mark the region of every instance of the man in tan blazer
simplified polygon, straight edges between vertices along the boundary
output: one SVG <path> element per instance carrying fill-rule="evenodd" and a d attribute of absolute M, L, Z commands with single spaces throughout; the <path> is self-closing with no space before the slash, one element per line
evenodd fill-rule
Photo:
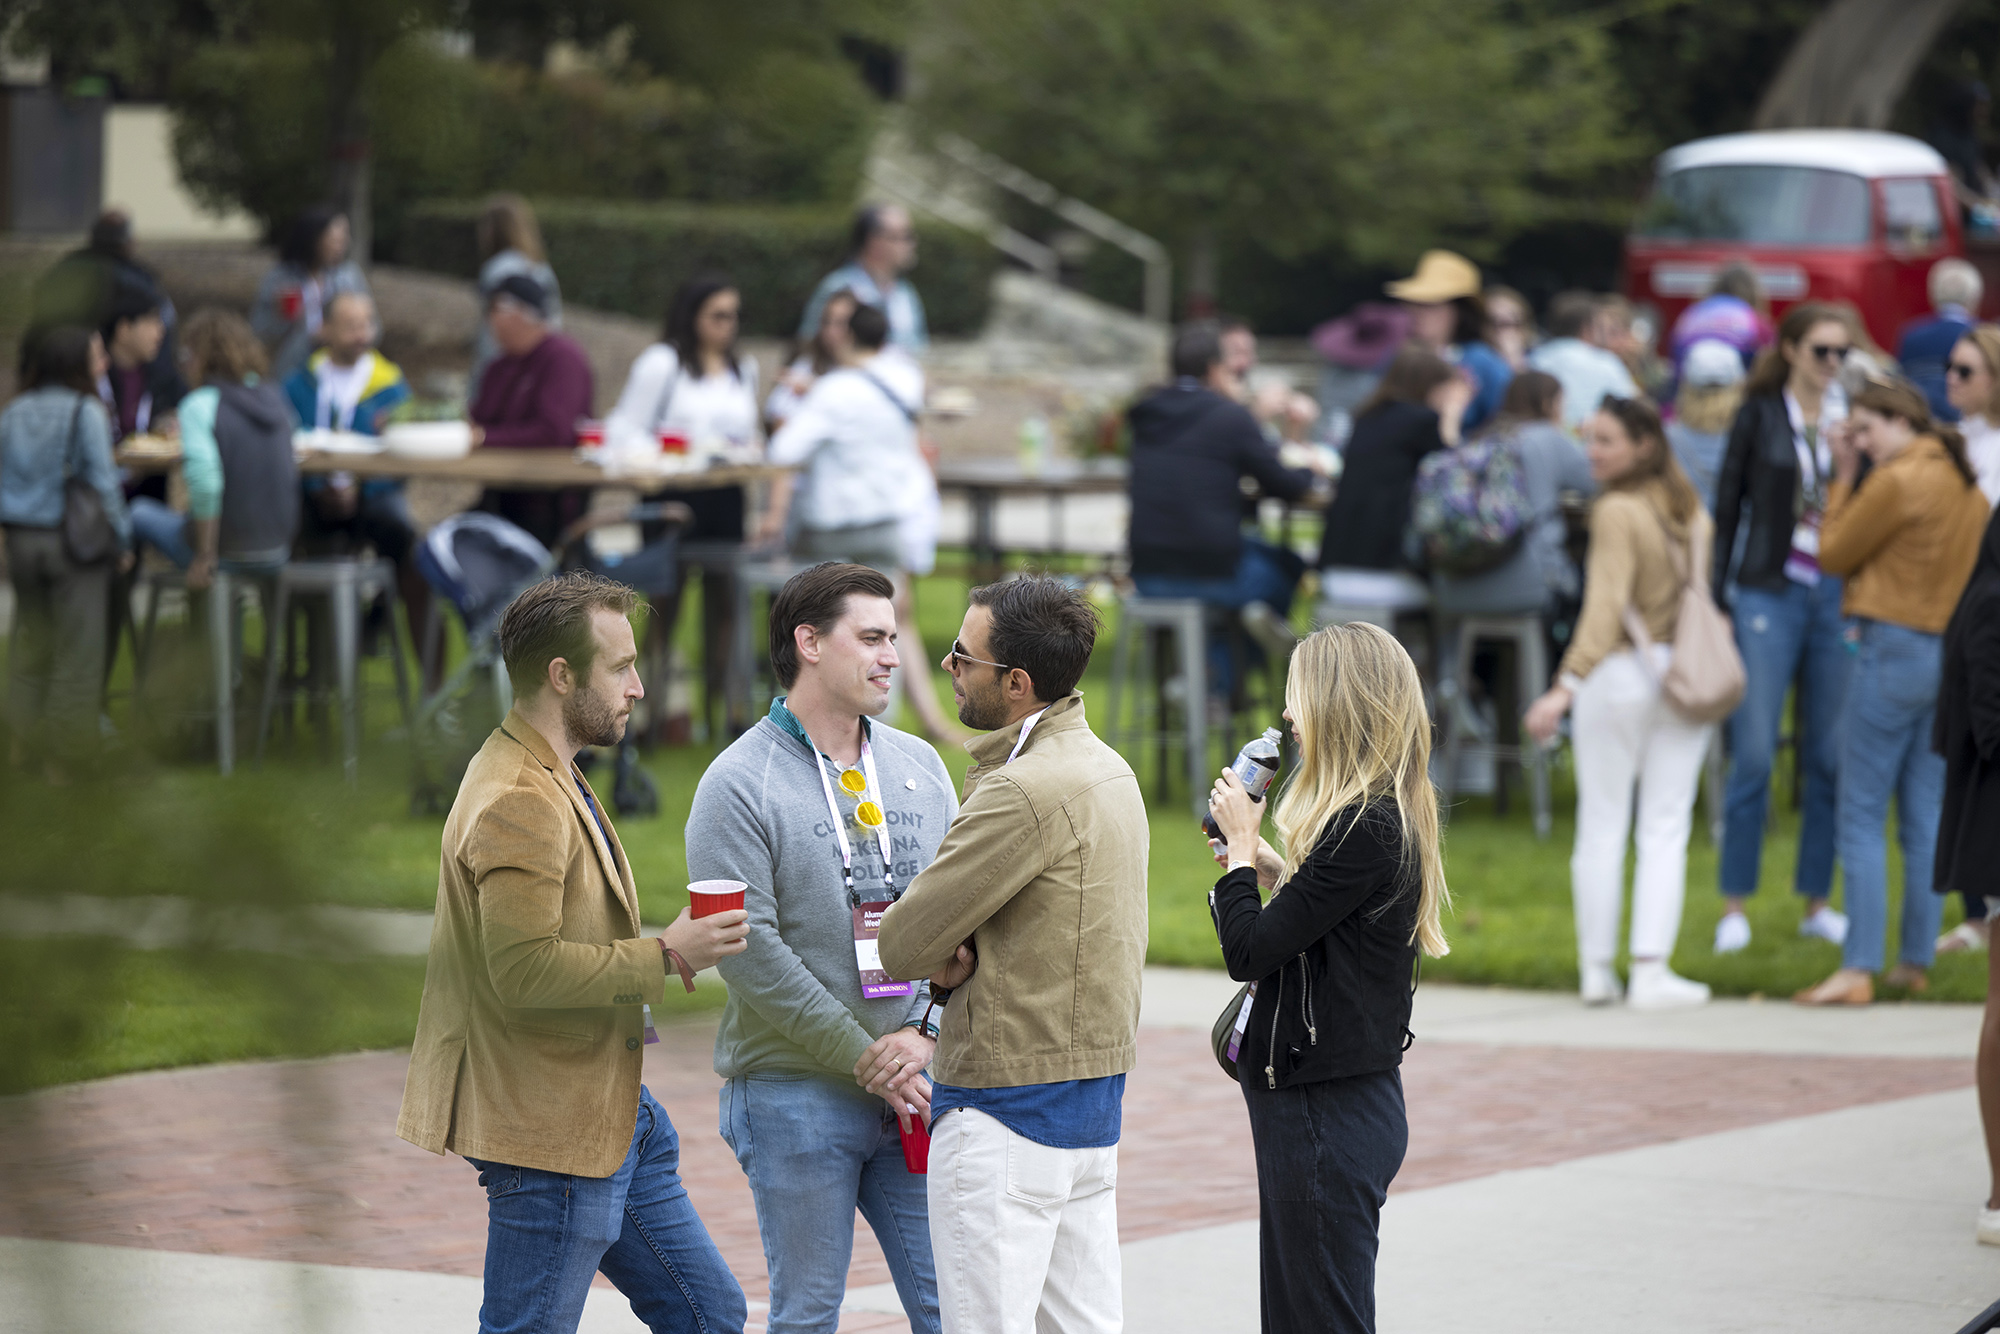
<path fill-rule="evenodd" d="M 746 1301 L 696 1214 L 677 1173 L 678 1138 L 666 1114 L 641 1083 L 643 1043 L 672 971 L 693 991 L 693 972 L 746 948 L 745 911 L 691 920 L 685 909 L 658 941 L 642 937 L 633 874 L 610 821 L 573 761 L 580 747 L 616 744 L 642 695 L 629 616 L 639 602 L 632 589 L 580 572 L 552 578 L 523 592 L 503 615 L 498 637 L 517 703 L 467 768 L 445 828 L 436 915 L 413 1054 L 398 1126 L 398 1135 L 435 1153 L 457 1152 L 476 1167 L 490 1203 L 481 1331 L 575 1331 L 594 1272 L 601 1271 L 631 1300 L 635 1313 L 654 1331 L 742 1331 Z"/>
<path fill-rule="evenodd" d="M 1076 686 L 1088 663 L 1098 623 L 1083 595 L 1052 578 L 1020 578 L 972 590 L 969 608 L 946 660 L 963 724 L 987 731 L 965 745 L 973 759 L 960 808 L 934 858 L 880 921 L 881 966 L 894 978 L 930 977 L 933 999 L 948 999 L 934 1056 L 928 1204 L 943 1334 L 996 1334 L 1033 1328 L 1080 1334 L 1118 1334 L 1123 1316 L 1115 1186 L 1124 1079 L 1133 1066 L 1147 927 L 1148 821 L 1138 782 L 1127 762 L 1092 733 Z M 918 1072 L 905 1069 L 886 1083 L 893 1093 Z"/>

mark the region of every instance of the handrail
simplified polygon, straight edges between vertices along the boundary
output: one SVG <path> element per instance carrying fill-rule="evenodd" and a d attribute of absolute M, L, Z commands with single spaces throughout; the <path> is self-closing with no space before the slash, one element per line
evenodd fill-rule
<path fill-rule="evenodd" d="M 1168 322 L 1171 306 L 1171 258 L 1164 244 L 1083 202 L 1064 195 L 1053 186 L 956 135 L 945 134 L 935 141 L 946 156 L 1002 187 L 1053 212 L 1078 227 L 1140 259 L 1145 268 L 1144 316 L 1159 323 Z"/>
<path fill-rule="evenodd" d="M 911 206 L 981 235 L 1000 250 L 1024 263 L 1048 282 L 1059 280 L 1060 258 L 1053 249 L 1001 223 L 982 210 L 945 191 L 939 191 L 920 178 L 890 161 L 876 160 L 866 170 L 868 181 Z"/>

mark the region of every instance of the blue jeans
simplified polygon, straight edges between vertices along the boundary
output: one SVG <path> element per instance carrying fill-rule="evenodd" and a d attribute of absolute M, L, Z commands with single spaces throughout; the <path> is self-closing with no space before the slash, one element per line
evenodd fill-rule
<path fill-rule="evenodd" d="M 577 1328 L 594 1272 L 602 1271 L 630 1301 L 635 1315 L 654 1332 L 741 1334 L 747 1314 L 745 1298 L 696 1213 L 678 1174 L 678 1138 L 664 1110 L 642 1086 L 631 1150 L 616 1173 L 608 1178 L 591 1178 L 471 1159 L 489 1198 L 489 1235 L 485 1263 L 485 1299 L 480 1312 L 480 1334 L 569 1334 Z"/>
<path fill-rule="evenodd" d="M 1244 536 L 1235 574 L 1222 578 L 1200 578 L 1175 575 L 1143 574 L 1134 576 L 1134 585 L 1143 597 L 1195 599 L 1212 606 L 1238 610 L 1260 600 L 1274 608 L 1281 617 L 1288 617 L 1303 567 L 1298 558 L 1258 539 Z M 1235 670 L 1226 637 L 1211 637 L 1208 646 L 1210 692 L 1225 695 L 1234 687 Z"/>
<path fill-rule="evenodd" d="M 1798 679 L 1803 778 L 1803 815 L 1794 884 L 1799 895 L 1822 899 L 1829 895 L 1834 864 L 1836 801 L 1840 763 L 1839 727 L 1853 656 L 1844 641 L 1841 613 L 1842 581 L 1827 575 L 1813 588 L 1791 583 L 1783 592 L 1741 587 L 1737 592 L 1733 614 L 1736 640 L 1747 671 L 1745 699 L 1728 721 L 1731 766 L 1725 792 L 1725 823 L 1720 855 L 1720 891 L 1728 897 L 1745 897 L 1757 890 L 1769 799 L 1770 778 L 1788 689 Z"/>
<path fill-rule="evenodd" d="M 152 546 L 177 567 L 184 570 L 192 563 L 194 553 L 187 537 L 187 520 L 184 514 L 150 497 L 136 496 L 128 503 L 135 549 L 145 545 Z"/>
<path fill-rule="evenodd" d="M 1934 857 L 1945 773 L 1944 759 L 1931 750 L 1931 734 L 1940 678 L 1941 637 L 1886 622 L 1858 620 L 1859 652 L 1845 707 L 1838 808 L 1838 848 L 1844 872 L 1849 925 L 1843 949 L 1843 966 L 1874 972 L 1885 963 L 1888 884 L 1885 825 L 1891 794 L 1895 796 L 1904 875 L 1899 959 L 1924 967 L 1933 959 L 1942 901 L 1932 890 Z"/>
<path fill-rule="evenodd" d="M 853 1219 L 857 1206 L 877 1236 L 911 1327 L 920 1334 L 938 1334 L 941 1325 L 929 1226 L 926 1178 L 909 1173 L 904 1164 L 897 1121 L 885 1101 L 844 1080 L 818 1075 L 766 1073 L 730 1078 L 719 1095 L 719 1129 L 746 1173 L 753 1192 L 770 1280 L 769 1334 L 835 1334 L 853 1247 Z"/>

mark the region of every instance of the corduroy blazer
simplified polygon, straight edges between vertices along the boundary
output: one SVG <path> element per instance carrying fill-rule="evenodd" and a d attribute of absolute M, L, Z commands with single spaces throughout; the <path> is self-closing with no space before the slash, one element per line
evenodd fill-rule
<path fill-rule="evenodd" d="M 516 712 L 511 712 L 469 765 L 445 827 L 436 910 L 418 1024 L 397 1134 L 425 1149 L 580 1176 L 609 1177 L 623 1164 L 634 1129 L 642 1070 L 642 1005 L 662 1003 L 666 969 L 658 942 L 641 936 L 633 875 L 606 814 L 600 823 L 585 800 L 589 787 L 575 770 L 559 774 L 550 744 Z"/>

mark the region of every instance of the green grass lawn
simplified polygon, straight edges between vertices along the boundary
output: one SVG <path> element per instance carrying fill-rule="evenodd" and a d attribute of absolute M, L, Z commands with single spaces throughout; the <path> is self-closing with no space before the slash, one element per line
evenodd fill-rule
<path fill-rule="evenodd" d="M 102 781 L 57 789 L 16 776 L 0 779 L 0 892 L 165 895 L 278 906 L 322 902 L 427 910 L 434 903 L 442 816 L 411 813 L 407 749 L 384 733 L 396 722 L 385 659 L 366 664 L 371 735 L 359 785 L 347 787 L 310 737 L 225 780 L 192 754 L 162 760 L 134 740 Z M 401 1045 L 413 1031 L 422 967 L 416 959 L 347 964 L 217 952 L 123 950 L 94 943 L 0 942 L 0 1090 L 167 1065 Z M 1568 871 L 1575 797 L 1565 768 L 1558 768 L 1553 837 L 1536 842 L 1522 798 L 1503 816 L 1484 797 L 1463 802 L 1445 834 L 1452 954 L 1425 966 L 1427 979 L 1564 990 L 1577 983 Z M 1687 908 L 1674 966 L 1725 994 L 1785 997 L 1829 973 L 1839 962 L 1834 946 L 1798 938 L 1799 902 L 1789 889 L 1798 824 L 1781 789 L 1766 846 L 1763 890 L 1750 904 L 1756 939 L 1742 954 L 1718 959 L 1709 950 L 1717 914 L 1715 847 L 1699 828 L 1690 847 Z M 1159 798 L 1150 762 L 1141 766 L 1151 804 L 1150 960 L 1174 965 L 1220 966 L 1205 899 L 1216 872 L 1179 788 Z M 685 812 L 714 746 L 704 743 L 654 750 L 645 761 L 661 792 L 660 816 L 619 820 L 647 921 L 669 921 L 685 903 Z M 918 599 L 926 646 L 933 657 L 954 635 L 965 600 L 962 579 L 926 579 Z M 1986 990 L 1983 955 L 1940 959 L 1927 999 L 1978 1002 Z M 1083 685 L 1101 729 L 1111 653 L 1106 634 Z M 134 739 L 146 734 L 120 703 L 113 717 Z M 951 747 L 943 758 L 956 776 L 970 761 Z M 700 617 L 689 607 L 681 623 L 687 648 Z M 1955 898 L 1947 906 L 1946 927 L 1959 917 Z"/>

